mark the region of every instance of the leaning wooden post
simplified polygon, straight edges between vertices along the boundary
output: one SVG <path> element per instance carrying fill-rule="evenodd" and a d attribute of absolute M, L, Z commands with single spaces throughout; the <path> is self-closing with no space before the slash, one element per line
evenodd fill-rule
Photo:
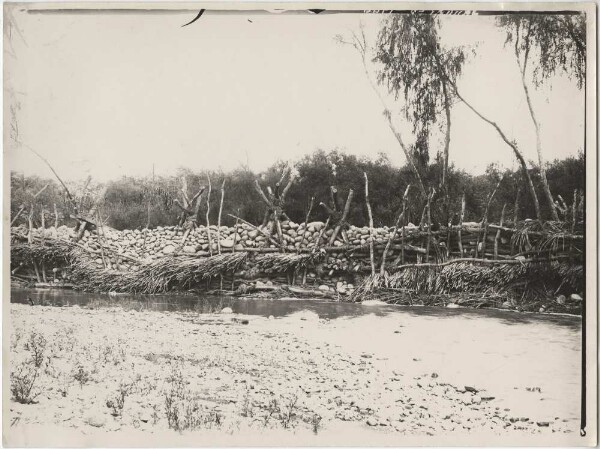
<path fill-rule="evenodd" d="M 231 214 L 227 214 L 231 217 L 236 219 L 249 226 L 253 229 L 257 231 L 267 238 L 269 241 L 275 245 L 278 245 L 278 242 L 273 239 L 271 235 L 270 235 L 265 231 L 262 228 L 254 226 L 254 225 L 243 219 Z"/>
<path fill-rule="evenodd" d="M 15 215 L 13 219 L 11 221 L 10 225 L 12 228 L 12 226 L 20 216 L 23 211 L 25 210 L 25 205 L 21 206 L 19 210 Z"/>
<path fill-rule="evenodd" d="M 210 212 L 210 197 L 212 189 L 212 187 L 209 174 L 207 174 L 208 180 L 208 193 L 206 201 L 207 208 L 206 213 L 206 224 L 207 236 L 209 248 L 209 253 L 211 257 L 212 255 L 212 240 L 210 228 L 209 214 Z"/>
<path fill-rule="evenodd" d="M 239 223 L 239 219 L 236 218 L 236 220 L 234 230 L 233 244 L 232 249 L 232 253 L 235 253 L 235 249 L 237 242 L 238 229 Z M 232 272 L 231 290 L 234 291 L 235 289 L 235 271 Z M 239 216 L 239 208 L 237 212 Z"/>
<path fill-rule="evenodd" d="M 300 244 L 298 249 L 299 251 L 302 247 L 305 241 L 308 222 L 311 213 L 314 205 L 314 201 L 315 197 L 313 195 L 310 200 L 309 205 L 307 212 L 305 216 L 304 225 L 304 230 Z M 306 283 L 307 274 L 308 270 L 308 266 L 305 265 L 303 272 L 302 281 L 302 285 L 305 285 Z"/>
<path fill-rule="evenodd" d="M 225 179 L 224 179 L 221 186 L 220 193 L 221 193 L 219 210 L 218 215 L 218 221 L 217 225 L 218 229 L 218 239 L 217 243 L 218 249 L 218 253 L 221 254 L 221 242 L 220 244 L 221 236 L 221 219 L 223 206 L 225 190 L 224 191 L 225 183 Z"/>
<path fill-rule="evenodd" d="M 301 241 L 300 242 L 300 248 L 302 247 L 306 239 L 306 234 L 308 222 L 311 213 L 314 205 L 314 196 L 312 196 L 310 200 L 309 206 L 307 212 L 305 216 L 304 225 L 304 230 Z M 306 267 L 305 270 L 306 272 Z"/>
<path fill-rule="evenodd" d="M 380 270 L 380 274 L 383 276 L 385 272 L 385 267 L 387 254 L 398 232 L 398 229 L 403 221 L 405 213 L 407 197 L 411 186 L 410 187 L 410 183 L 407 187 L 403 196 L 402 207 L 401 213 L 399 214 L 395 224 L 394 230 L 390 236 L 383 252 Z M 404 242 L 402 242 L 402 251 L 404 251 Z"/>
<path fill-rule="evenodd" d="M 494 259 L 498 259 L 498 249 L 501 231 L 502 230 L 498 229 L 495 236 L 494 241 Z M 500 227 L 504 226 L 503 225 L 505 213 L 506 206 L 506 202 L 503 206 L 501 214 L 500 223 Z M 484 253 L 484 257 L 485 259 L 485 255 Z"/>
<path fill-rule="evenodd" d="M 43 206 L 42 205 L 41 212 L 41 238 L 42 244 L 45 244 L 45 211 Z M 43 259 L 41 261 L 41 269 L 43 281 L 46 283 L 47 281 L 45 266 L 45 263 Z"/>
<path fill-rule="evenodd" d="M 464 255 L 464 252 L 462 242 L 462 234 L 463 224 L 465 212 L 466 201 L 465 200 L 465 195 L 463 192 L 461 203 L 461 210 L 457 234 L 458 239 L 458 243 L 461 259 Z"/>
<path fill-rule="evenodd" d="M 343 237 L 345 233 L 344 227 L 350 208 L 354 193 L 352 189 L 350 189 L 348 195 L 344 208 L 343 212 L 340 219 L 338 223 L 334 229 L 333 233 L 329 241 L 329 246 L 333 246 L 334 243 L 341 229 Z M 346 241 L 347 237 L 343 239 Z"/>
<path fill-rule="evenodd" d="M 520 197 L 521 187 L 519 186 L 516 193 L 514 205 L 513 216 L 513 226 L 516 227 L 518 221 L 518 217 L 519 201 Z"/>
<path fill-rule="evenodd" d="M 107 263 L 105 259 L 104 248 L 105 241 L 104 236 L 104 232 L 103 228 L 101 224 L 101 218 L 98 211 L 97 211 L 96 218 L 99 224 L 98 233 L 98 239 L 100 244 L 100 248 L 101 256 L 103 262 L 103 266 L 106 270 L 107 266 Z M 100 231 L 102 231 L 102 237 L 101 239 Z"/>
<path fill-rule="evenodd" d="M 370 232 L 369 247 L 370 254 L 371 272 L 372 276 L 375 276 L 375 270 L 376 272 L 374 257 L 374 227 L 371 206 L 369 201 L 368 182 L 368 178 L 366 172 L 363 172 L 365 181 L 365 199 L 368 213 L 369 217 L 369 234 Z"/>
<path fill-rule="evenodd" d="M 450 214 L 449 207 L 448 208 L 448 224 L 447 228 L 446 245 L 446 259 L 450 259 L 451 234 L 453 228 L 452 221 L 452 214 Z"/>
<path fill-rule="evenodd" d="M 29 228 L 28 235 L 28 242 L 31 246 L 33 243 L 33 213 L 34 209 L 33 204 L 30 209 L 30 212 L 28 218 L 28 224 Z M 32 260 L 32 264 L 33 264 L 36 276 L 38 282 L 42 282 L 38 268 L 37 262 L 33 259 Z"/>
<path fill-rule="evenodd" d="M 482 221 L 483 232 L 482 249 L 483 258 L 485 258 L 485 252 L 487 235 L 488 227 L 488 218 L 489 210 L 492 200 L 496 193 L 501 183 L 504 178 L 504 174 L 498 182 L 496 186 L 489 196 L 484 213 Z M 479 232 L 478 231 L 477 242 L 475 252 L 475 256 L 477 259 L 479 252 L 479 237 L 481 232 L 481 228 Z"/>
<path fill-rule="evenodd" d="M 577 191 L 575 188 L 573 197 L 572 214 L 571 231 L 571 235 L 574 235 L 575 231 L 577 214 Z M 573 240 L 571 240 L 569 247 L 569 256 L 571 256 L 572 258 L 573 248 Z"/>
<path fill-rule="evenodd" d="M 430 262 L 429 261 L 430 247 L 431 243 L 432 233 L 431 226 L 432 228 L 431 215 L 431 201 L 435 191 L 432 187 L 430 194 L 429 193 L 427 200 L 427 219 L 428 223 L 427 224 L 428 228 L 427 233 L 426 258 L 426 263 Z"/>
<path fill-rule="evenodd" d="M 80 220 L 80 226 L 77 234 L 75 240 L 77 243 L 82 238 L 89 222 L 92 220 L 97 211 L 101 201 L 103 200 L 109 186 L 105 185 L 101 190 L 87 214 L 88 220 Z"/>
<path fill-rule="evenodd" d="M 53 204 L 54 207 L 55 223 L 54 227 L 57 228 L 58 228 L 59 223 L 59 219 L 58 214 L 56 203 Z"/>

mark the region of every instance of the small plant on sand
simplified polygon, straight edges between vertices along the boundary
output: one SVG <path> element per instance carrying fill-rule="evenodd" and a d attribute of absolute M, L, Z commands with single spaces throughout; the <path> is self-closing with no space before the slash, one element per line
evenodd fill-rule
<path fill-rule="evenodd" d="M 270 400 L 266 410 L 267 412 L 263 417 L 262 419 L 263 423 L 263 427 L 267 427 L 270 421 L 273 416 L 278 416 L 280 413 L 280 409 L 279 404 L 276 398 L 274 398 Z"/>
<path fill-rule="evenodd" d="M 10 376 L 10 382 L 11 394 L 14 400 L 23 404 L 31 404 L 38 395 L 42 392 L 34 388 L 39 375 L 39 367 L 34 366 L 32 362 L 23 362 Z"/>
<path fill-rule="evenodd" d="M 31 332 L 27 341 L 25 344 L 25 349 L 30 351 L 35 368 L 40 368 L 45 360 L 44 356 L 47 344 L 47 341 L 44 336 L 35 332 Z"/>
<path fill-rule="evenodd" d="M 166 381 L 170 384 L 169 388 L 165 390 L 164 394 L 165 404 L 165 412 L 169 428 L 176 430 L 182 430 L 183 419 L 181 407 L 181 403 L 186 399 L 187 394 L 186 387 L 182 372 L 180 366 L 172 367 L 172 373 L 167 377 Z M 186 410 L 189 415 L 189 405 L 188 403 Z"/>
<path fill-rule="evenodd" d="M 313 432 L 316 436 L 321 427 L 321 423 L 322 417 L 316 413 L 312 415 L 310 422 L 312 429 Z"/>
<path fill-rule="evenodd" d="M 282 411 L 281 411 L 279 415 L 279 419 L 281 423 L 284 428 L 289 428 L 293 421 L 296 416 L 297 404 L 299 399 L 297 394 L 293 394 L 287 399 Z"/>
<path fill-rule="evenodd" d="M 70 385 L 70 380 L 71 380 L 68 374 L 62 373 L 56 379 L 57 384 L 56 391 L 63 397 L 67 397 Z"/>
<path fill-rule="evenodd" d="M 254 412 L 250 396 L 250 390 L 248 386 L 249 385 L 246 385 L 246 389 L 244 397 L 242 404 L 242 408 L 241 415 L 244 417 L 252 417 L 254 416 Z"/>
<path fill-rule="evenodd" d="M 74 370 L 74 371 L 72 375 L 75 380 L 80 384 L 80 388 L 82 388 L 90 379 L 90 373 L 80 364 L 78 364 Z"/>
<path fill-rule="evenodd" d="M 202 427 L 206 427 L 221 426 L 223 418 L 218 410 L 206 411 L 198 400 L 187 387 L 187 383 L 184 378 L 180 367 L 178 366 L 173 368 L 171 375 L 166 379 L 170 386 L 165 390 L 164 395 L 165 412 L 169 428 L 179 431 L 188 430 L 193 430 Z"/>
<path fill-rule="evenodd" d="M 123 343 L 120 338 L 117 345 L 107 344 L 100 348 L 100 355 L 99 360 L 105 365 L 111 365 L 117 366 L 122 363 L 126 360 L 126 355 L 125 350 L 123 346 L 124 342 Z"/>
<path fill-rule="evenodd" d="M 12 351 L 16 351 L 23 336 L 23 331 L 19 328 L 17 328 L 11 335 L 10 344 L 10 348 Z"/>
<path fill-rule="evenodd" d="M 132 383 L 121 382 L 116 392 L 107 399 L 106 403 L 107 407 L 112 408 L 112 416 L 122 416 L 122 412 L 124 407 L 126 398 L 131 394 L 137 384 L 135 379 Z"/>

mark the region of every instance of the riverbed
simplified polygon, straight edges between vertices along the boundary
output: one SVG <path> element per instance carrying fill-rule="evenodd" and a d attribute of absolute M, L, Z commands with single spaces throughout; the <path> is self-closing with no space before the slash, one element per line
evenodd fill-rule
<path fill-rule="evenodd" d="M 190 296 L 114 297 L 59 291 L 12 290 L 10 312 L 10 354 L 12 371 L 31 363 L 31 338 L 44 337 L 44 356 L 34 390 L 37 395 L 31 403 L 10 402 L 8 442 L 49 445 L 58 438 L 117 444 L 134 435 L 140 444 L 168 444 L 188 438 L 196 444 L 413 444 L 420 441 L 448 443 L 448 435 L 455 444 L 484 443 L 492 436 L 507 444 L 541 442 L 550 436 L 555 444 L 576 444 L 579 436 L 581 329 L 580 317 L 527 314 L 505 311 L 392 306 L 383 304 L 350 304 L 312 300 L 204 298 Z M 233 313 L 212 313 L 229 306 Z"/>

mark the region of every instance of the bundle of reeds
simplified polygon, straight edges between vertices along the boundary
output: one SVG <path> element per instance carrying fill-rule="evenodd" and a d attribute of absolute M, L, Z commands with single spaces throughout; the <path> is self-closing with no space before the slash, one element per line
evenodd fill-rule
<path fill-rule="evenodd" d="M 81 289 L 95 291 L 108 291 L 151 294 L 192 288 L 204 280 L 235 271 L 244 261 L 247 256 L 246 252 L 218 254 L 209 258 L 198 258 L 190 256 L 177 256 L 167 257 L 148 263 L 141 264 L 137 270 L 125 272 L 99 268 L 91 261 L 75 260 L 72 264 L 72 277 Z"/>
<path fill-rule="evenodd" d="M 318 252 L 304 254 L 284 253 L 280 253 L 260 254 L 255 257 L 253 261 L 256 267 L 261 271 L 268 274 L 275 273 L 280 273 L 299 269 L 312 265 L 321 259 L 324 253 L 320 251 Z"/>
<path fill-rule="evenodd" d="M 414 265 L 405 266 L 394 274 L 378 275 L 367 277 L 355 291 L 350 300 L 359 301 L 366 299 L 379 290 L 401 290 L 419 294 L 443 295 L 456 293 L 507 294 L 514 296 L 537 298 L 554 294 L 562 289 L 566 291 L 583 291 L 584 282 L 583 267 L 560 261 L 534 261 L 523 263 L 505 263 L 483 264 L 465 261 L 455 263 Z"/>
<path fill-rule="evenodd" d="M 43 242 L 35 239 L 32 243 L 24 243 L 20 242 L 11 244 L 11 259 L 13 263 L 24 262 L 28 263 L 32 261 L 46 262 L 59 264 L 67 262 L 71 259 L 72 253 L 75 246 L 70 242 L 58 239 L 51 239 L 53 240 Z"/>

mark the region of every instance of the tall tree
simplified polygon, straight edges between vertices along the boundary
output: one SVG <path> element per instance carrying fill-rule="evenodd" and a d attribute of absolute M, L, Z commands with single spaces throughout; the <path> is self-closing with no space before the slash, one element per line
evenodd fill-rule
<path fill-rule="evenodd" d="M 450 84 L 459 76 L 466 59 L 466 54 L 463 48 L 458 47 L 446 49 L 441 46 L 438 32 L 439 26 L 439 16 L 427 13 L 412 12 L 389 15 L 384 21 L 377 37 L 375 61 L 383 65 L 378 75 L 378 81 L 387 85 L 388 89 L 397 98 L 404 96 L 403 112 L 412 124 L 417 143 L 415 147 L 419 153 L 419 158 L 423 161 L 428 160 L 428 145 L 430 133 L 442 113 L 445 115 L 445 134 L 441 182 L 441 186 L 445 186 L 448 170 L 451 128 L 451 108 L 454 97 Z"/>
<path fill-rule="evenodd" d="M 391 53 L 390 48 L 396 51 L 395 47 L 408 47 L 407 54 L 413 58 L 405 62 L 412 67 L 404 67 L 398 63 L 397 73 L 392 72 L 383 78 L 389 83 L 397 83 L 398 91 L 403 87 L 412 86 L 415 93 L 417 101 L 412 102 L 420 108 L 413 111 L 416 119 L 420 120 L 420 127 L 431 125 L 436 102 L 429 100 L 433 86 L 437 86 L 438 90 L 437 98 L 442 99 L 445 111 L 449 111 L 444 100 L 451 98 L 450 93 L 460 100 L 482 120 L 494 128 L 500 137 L 511 149 L 521 166 L 534 204 L 537 218 L 541 221 L 541 215 L 538 198 L 525 160 L 516 142 L 508 138 L 506 134 L 498 124 L 486 116 L 470 101 L 465 98 L 459 90 L 457 84 L 465 56 L 463 50 L 459 49 L 451 50 L 442 48 L 439 38 L 440 18 L 427 18 L 423 12 L 399 15 L 392 15 L 390 20 L 404 16 L 409 17 L 398 30 L 405 30 L 399 34 L 403 39 L 389 37 L 390 46 L 382 48 L 383 53 Z M 430 58 L 425 58 L 424 63 L 421 57 L 415 57 L 416 52 L 413 47 L 421 49 Z M 423 67 L 428 67 L 434 75 L 435 83 L 423 72 Z M 380 61 L 386 64 L 387 57 L 381 56 Z M 384 30 L 384 37 L 390 34 Z M 444 85 L 447 89 L 444 96 Z"/>
<path fill-rule="evenodd" d="M 351 45 L 359 53 L 365 74 L 372 88 L 377 95 L 384 109 L 384 115 L 390 128 L 403 151 L 409 165 L 417 180 L 417 184 L 423 197 L 427 199 L 427 192 L 423 183 L 422 177 L 416 163 L 413 155 L 400 132 L 393 123 L 391 113 L 383 96 L 379 90 L 376 83 L 372 77 L 368 62 L 368 58 L 370 50 L 364 31 L 363 25 L 361 22 L 359 34 L 353 32 L 350 40 L 345 40 L 341 35 L 335 36 L 339 43 Z"/>
<path fill-rule="evenodd" d="M 578 88 L 582 88 L 585 81 L 586 43 L 584 14 L 509 14 L 498 17 L 498 23 L 506 32 L 506 45 L 512 45 L 521 75 L 521 79 L 529 111 L 534 127 L 536 135 L 536 148 L 538 156 L 539 168 L 544 192 L 550 208 L 552 219 L 558 221 L 558 215 L 553 197 L 548 184 L 546 172 L 546 164 L 543 156 L 541 138 L 541 126 L 534 110 L 528 84 L 530 77 L 536 87 L 558 72 L 562 72 L 576 81 Z M 527 71 L 532 65 L 531 77 Z M 536 60 L 528 64 L 532 57 Z"/>

